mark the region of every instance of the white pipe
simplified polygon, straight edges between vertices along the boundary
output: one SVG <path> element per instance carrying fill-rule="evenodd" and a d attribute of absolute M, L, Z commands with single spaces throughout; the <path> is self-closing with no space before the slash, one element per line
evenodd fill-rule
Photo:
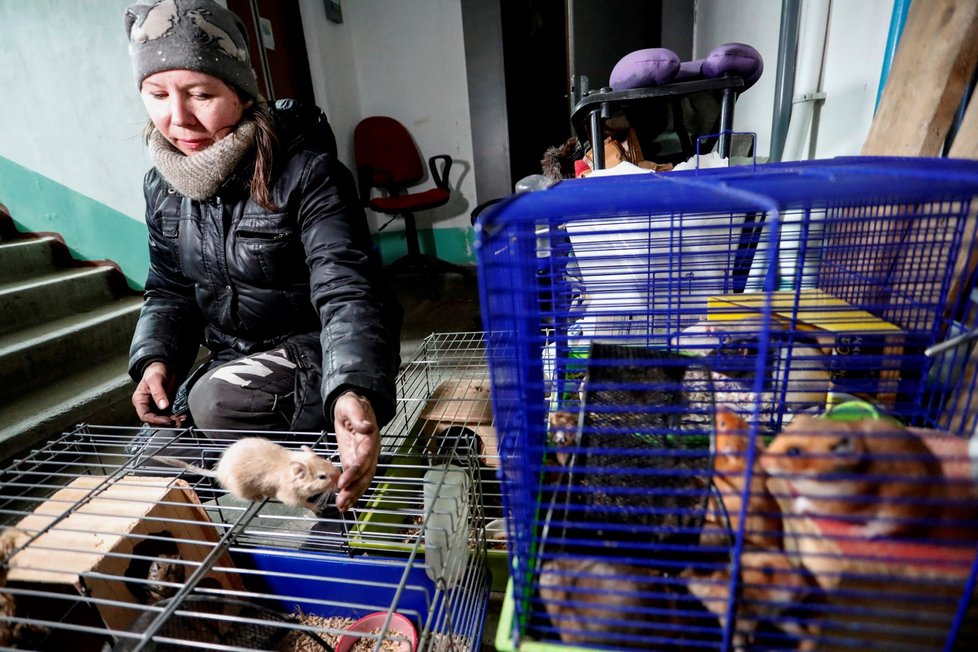
<path fill-rule="evenodd" d="M 831 0 L 808 0 L 802 4 L 800 20 L 800 34 L 795 75 L 793 103 L 784 152 L 782 160 L 787 161 L 808 159 L 812 137 L 813 116 L 815 103 L 824 98 L 820 88 Z"/>
<path fill-rule="evenodd" d="M 831 0 L 807 0 L 801 4 L 799 20 L 799 36 L 793 88 L 792 109 L 780 161 L 807 159 L 813 135 L 812 131 L 815 102 L 824 98 L 820 88 Z M 787 212 L 783 215 L 778 250 L 779 289 L 794 289 L 801 244 L 802 213 Z M 802 267 L 800 288 L 815 287 L 823 227 L 824 213 L 813 213 L 809 216 L 805 255 Z M 759 291 L 763 284 L 769 253 L 766 236 L 758 243 L 748 278 L 747 291 Z"/>
<path fill-rule="evenodd" d="M 831 0 L 808 0 L 803 3 L 800 19 L 800 34 L 792 110 L 782 160 L 789 161 L 808 159 L 813 137 L 815 103 L 825 97 L 820 90 L 829 15 Z M 801 242 L 803 217 L 799 212 L 784 213 L 779 252 L 779 271 L 782 287 L 795 289 L 799 270 L 801 274 L 797 287 L 812 288 L 816 285 L 822 241 L 824 212 L 810 212 L 805 242 Z M 805 247 L 802 269 L 798 270 L 799 258 Z"/>

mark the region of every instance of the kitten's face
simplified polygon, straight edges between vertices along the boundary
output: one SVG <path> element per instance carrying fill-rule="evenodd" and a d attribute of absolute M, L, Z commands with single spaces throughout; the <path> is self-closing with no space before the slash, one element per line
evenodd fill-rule
<path fill-rule="evenodd" d="M 743 473 L 746 468 L 746 457 L 749 446 L 749 427 L 746 421 L 733 412 L 724 408 L 719 408 L 716 414 L 716 454 L 714 466 L 717 471 L 723 473 Z"/>
<path fill-rule="evenodd" d="M 182 582 L 185 574 L 183 565 L 167 560 L 178 560 L 180 555 L 172 554 L 160 554 L 150 565 L 147 575 L 148 579 L 152 581 L 159 581 Z"/>
<path fill-rule="evenodd" d="M 171 560 L 180 560 L 179 555 L 163 553 L 158 555 L 151 563 L 147 572 L 146 601 L 151 604 L 174 596 L 180 588 L 172 584 L 182 584 L 186 579 L 186 566 Z"/>

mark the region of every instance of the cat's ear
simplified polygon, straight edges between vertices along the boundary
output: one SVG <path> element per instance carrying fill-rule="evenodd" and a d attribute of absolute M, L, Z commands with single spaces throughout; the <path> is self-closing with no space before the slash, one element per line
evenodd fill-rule
<path fill-rule="evenodd" d="M 831 446 L 831 451 L 834 453 L 844 455 L 849 455 L 856 452 L 852 437 L 846 436 L 841 438 Z"/>

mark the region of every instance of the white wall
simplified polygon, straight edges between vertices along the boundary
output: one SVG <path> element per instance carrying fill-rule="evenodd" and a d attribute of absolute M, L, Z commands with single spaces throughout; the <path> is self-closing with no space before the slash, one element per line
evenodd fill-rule
<path fill-rule="evenodd" d="M 317 104 L 325 111 L 336 135 L 340 158 L 351 170 L 355 169 L 352 142 L 353 129 L 363 114 L 361 110 L 357 72 L 357 63 L 353 50 L 353 39 L 354 29 L 349 18 L 351 2 L 343 5 L 344 23 L 338 24 L 327 20 L 323 0 L 299 0 L 313 89 Z"/>
<path fill-rule="evenodd" d="M 344 25 L 348 20 L 353 34 L 353 50 L 363 117 L 374 115 L 388 115 L 402 122 L 412 134 L 425 158 L 439 154 L 450 154 L 455 161 L 451 176 L 452 186 L 460 191 L 447 206 L 418 215 L 419 227 L 470 227 L 469 214 L 475 203 L 471 130 L 460 0 L 426 0 L 422 2 L 403 2 L 399 0 L 358 0 L 344 3 Z"/>
<path fill-rule="evenodd" d="M 142 141 L 145 114 L 132 78 L 122 17 L 131 0 L 0 0 L 0 141 L 0 155 L 138 220 L 143 220 L 142 176 L 151 164 Z M 369 115 L 382 114 L 397 118 L 409 128 L 425 157 L 446 152 L 457 159 L 451 177 L 461 194 L 449 205 L 419 217 L 420 227 L 469 226 L 469 213 L 475 201 L 473 163 L 460 0 L 430 0 L 407 2 L 396 0 L 356 0 L 343 3 L 344 23 L 327 22 L 322 0 L 299 0 L 316 97 L 327 113 L 338 138 L 341 158 L 353 169 L 352 134 L 357 121 Z"/>
<path fill-rule="evenodd" d="M 830 9 L 822 89 L 827 94 L 819 119 L 815 158 L 827 158 L 844 155 L 859 155 L 871 126 L 894 0 L 834 0 Z"/>
<path fill-rule="evenodd" d="M 419 228 L 469 227 L 469 213 L 475 204 L 472 144 L 460 0 L 429 0 L 409 2 L 398 0 L 356 0 L 343 3 L 343 24 L 334 24 L 326 20 L 322 0 L 299 0 L 317 101 L 324 107 L 337 134 L 341 157 L 353 170 L 352 133 L 358 121 L 370 115 L 388 115 L 400 121 L 411 132 L 424 158 L 447 153 L 455 159 L 450 181 L 458 192 L 454 200 L 444 207 L 418 214 Z M 387 221 L 383 216 L 372 216 L 374 227 Z M 391 231 L 402 227 L 400 219 L 390 226 Z M 431 179 L 417 189 L 433 187 Z"/>
<path fill-rule="evenodd" d="M 737 101 L 734 116 L 734 131 L 757 133 L 757 154 L 766 156 L 770 149 L 770 137 L 774 96 L 781 0 L 739 0 L 733 3 L 726 0 L 696 0 L 693 51 L 694 59 L 704 58 L 716 47 L 727 42 L 741 42 L 751 45 L 760 52 L 764 62 L 763 74 L 753 87 L 744 92 Z"/>
<path fill-rule="evenodd" d="M 142 176 L 151 165 L 143 147 L 142 132 L 146 118 L 130 68 L 123 16 L 131 0 L 0 0 L 0 155 L 135 219 L 143 220 Z"/>
<path fill-rule="evenodd" d="M 130 0 L 0 0 L 0 155 L 137 220 L 142 220 L 141 178 L 150 164 L 140 137 L 145 119 L 130 71 L 122 15 Z M 421 226 L 466 226 L 475 201 L 474 165 L 460 0 L 349 0 L 343 4 L 344 24 L 327 22 L 322 0 L 300 0 L 316 98 L 326 110 L 338 136 L 342 159 L 352 167 L 352 130 L 362 116 L 388 114 L 402 121 L 412 132 L 425 157 L 446 152 L 458 160 L 451 178 L 460 191 L 455 202 L 435 212 L 435 221 L 421 217 Z M 823 82 L 827 98 L 821 108 L 816 155 L 822 157 L 859 153 L 871 120 L 893 0 L 834 0 L 831 10 Z M 765 74 L 737 103 L 735 129 L 758 132 L 758 154 L 769 152 L 781 0 L 696 0 L 695 57 L 705 56 L 714 46 L 734 40 L 753 44 L 765 59 Z"/>
<path fill-rule="evenodd" d="M 892 0 L 833 0 L 830 10 L 822 82 L 826 98 L 817 112 L 818 124 L 816 156 L 822 158 L 844 155 L 856 155 L 860 152 L 871 123 L 892 8 Z M 761 79 L 738 99 L 735 111 L 734 130 L 757 133 L 757 154 L 767 157 L 770 148 L 782 0 L 696 0 L 694 46 L 694 58 L 706 57 L 715 46 L 732 41 L 748 43 L 761 53 L 765 66 Z"/>

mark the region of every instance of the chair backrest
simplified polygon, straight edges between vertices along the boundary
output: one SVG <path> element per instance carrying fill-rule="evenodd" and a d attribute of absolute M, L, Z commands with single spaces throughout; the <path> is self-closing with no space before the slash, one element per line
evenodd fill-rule
<path fill-rule="evenodd" d="M 423 161 L 411 135 L 403 125 L 393 118 L 384 116 L 374 116 L 363 119 L 356 127 L 354 133 L 354 148 L 358 174 L 363 174 L 369 169 L 369 185 L 373 187 L 382 187 L 412 185 L 424 179 L 425 171 Z"/>

